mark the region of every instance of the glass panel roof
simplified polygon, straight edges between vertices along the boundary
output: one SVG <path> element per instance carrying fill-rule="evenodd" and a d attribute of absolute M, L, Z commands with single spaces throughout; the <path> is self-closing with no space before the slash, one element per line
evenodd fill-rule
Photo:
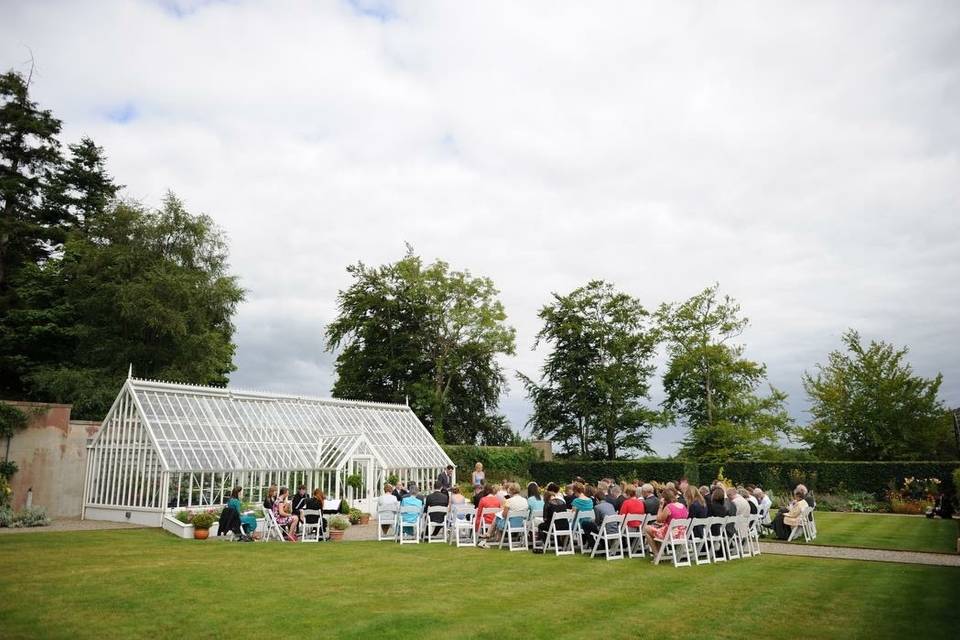
<path fill-rule="evenodd" d="M 131 379 L 126 383 L 138 402 L 147 429 L 158 446 L 168 471 L 203 471 L 336 469 L 354 454 L 372 455 L 383 467 L 393 469 L 446 466 L 452 462 L 408 406 L 403 405 L 311 398 L 278 394 L 242 392 L 228 389 Z"/>

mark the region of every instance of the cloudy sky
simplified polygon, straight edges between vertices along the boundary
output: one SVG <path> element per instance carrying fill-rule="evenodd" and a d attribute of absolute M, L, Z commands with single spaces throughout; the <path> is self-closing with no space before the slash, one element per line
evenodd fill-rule
<path fill-rule="evenodd" d="M 833 349 L 847 327 L 909 347 L 920 374 L 944 373 L 943 399 L 960 406 L 960 4 L 953 2 L 582 2 L 291 2 L 0 0 L 0 64 L 25 71 L 31 50 L 37 64 L 33 95 L 65 121 L 66 141 L 89 135 L 108 150 L 110 169 L 131 197 L 156 205 L 168 188 L 217 220 L 230 235 L 233 267 L 249 294 L 238 315 L 236 386 L 328 395 L 333 375 L 321 335 L 335 311 L 335 293 L 348 284 L 345 266 L 358 260 L 373 264 L 399 259 L 409 241 L 422 256 L 494 278 L 518 335 L 518 355 L 503 361 L 508 370 L 535 374 L 543 354 L 531 351 L 539 309 L 553 291 L 566 292 L 594 277 L 608 279 L 651 306 L 690 296 L 714 281 L 738 300 L 752 323 L 744 338 L 748 356 L 767 363 L 771 382 L 790 393 L 791 412 L 806 420 L 800 376 Z M 523 427 L 529 408 L 516 381 L 502 405 L 515 427 Z M 654 438 L 659 453 L 671 453 L 682 433 L 667 429 Z"/>

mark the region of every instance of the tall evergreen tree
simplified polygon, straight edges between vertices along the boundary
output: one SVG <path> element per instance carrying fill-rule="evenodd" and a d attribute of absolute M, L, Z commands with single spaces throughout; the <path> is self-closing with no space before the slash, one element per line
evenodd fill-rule
<path fill-rule="evenodd" d="M 43 208 L 41 195 L 45 184 L 60 160 L 59 143 L 56 137 L 62 125 L 48 110 L 40 109 L 29 97 L 29 80 L 13 70 L 0 75 L 0 313 L 10 308 L 15 303 L 10 294 L 10 281 L 17 271 L 29 264 L 41 261 L 50 254 L 51 234 L 56 235 L 62 221 L 59 211 Z"/>
<path fill-rule="evenodd" d="M 534 409 L 529 423 L 536 435 L 557 440 L 568 453 L 583 457 L 612 459 L 625 452 L 650 451 L 649 440 L 652 428 L 659 424 L 659 414 L 643 404 L 649 397 L 649 379 L 654 370 L 652 359 L 657 342 L 656 331 L 650 326 L 649 314 L 637 299 L 616 290 L 611 284 L 601 281 L 593 281 L 566 295 L 553 294 L 554 301 L 540 310 L 539 315 L 544 324 L 538 334 L 535 346 L 546 342 L 552 348 L 543 365 L 540 384 L 519 373 Z"/>

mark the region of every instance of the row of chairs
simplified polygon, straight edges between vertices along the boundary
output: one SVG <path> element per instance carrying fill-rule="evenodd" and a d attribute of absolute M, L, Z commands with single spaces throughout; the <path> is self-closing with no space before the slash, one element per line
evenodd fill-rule
<path fill-rule="evenodd" d="M 592 546 L 588 544 L 582 522 L 595 519 L 592 511 L 568 511 L 555 514 L 547 531 L 545 542 L 541 542 L 537 527 L 543 520 L 540 510 L 524 510 L 508 513 L 498 547 L 514 551 L 534 549 L 561 555 L 572 555 L 578 552 L 594 557 L 601 555 L 610 560 L 651 556 L 654 564 L 668 558 L 676 567 L 738 559 L 760 555 L 761 515 L 682 519 L 671 522 L 662 545 L 655 555 L 647 548 L 644 526 L 655 523 L 656 516 L 635 514 L 606 516 L 600 524 Z M 486 536 L 503 510 L 495 508 L 483 509 L 479 526 L 475 522 L 475 511 L 471 504 L 448 507 L 429 507 L 425 513 L 415 507 L 408 506 L 378 511 L 378 539 L 395 541 L 401 544 L 448 543 L 458 546 L 475 546 L 479 535 Z M 809 510 L 805 511 L 791 535 L 791 539 L 803 534 L 806 540 L 815 539 L 816 531 Z"/>
<path fill-rule="evenodd" d="M 319 510 L 301 510 L 301 516 L 298 528 L 300 542 L 318 542 L 328 539 L 328 528 L 325 523 L 323 513 Z M 266 542 L 272 539 L 283 542 L 286 538 L 283 529 L 277 522 L 273 513 L 268 509 L 264 509 L 265 530 L 260 538 L 260 542 Z M 307 523 L 307 516 L 316 516 L 318 520 L 314 523 Z"/>

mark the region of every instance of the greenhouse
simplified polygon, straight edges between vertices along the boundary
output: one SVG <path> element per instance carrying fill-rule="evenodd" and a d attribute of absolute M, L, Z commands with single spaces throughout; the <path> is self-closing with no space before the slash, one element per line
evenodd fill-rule
<path fill-rule="evenodd" d="M 88 448 L 83 518 L 122 521 L 161 526 L 165 512 L 186 508 L 224 505 L 233 486 L 243 486 L 247 500 L 260 501 L 270 485 L 321 488 L 329 498 L 342 498 L 361 509 L 371 511 L 379 488 L 390 477 L 427 487 L 451 461 L 408 405 L 401 405 L 254 392 L 128 378 Z"/>

